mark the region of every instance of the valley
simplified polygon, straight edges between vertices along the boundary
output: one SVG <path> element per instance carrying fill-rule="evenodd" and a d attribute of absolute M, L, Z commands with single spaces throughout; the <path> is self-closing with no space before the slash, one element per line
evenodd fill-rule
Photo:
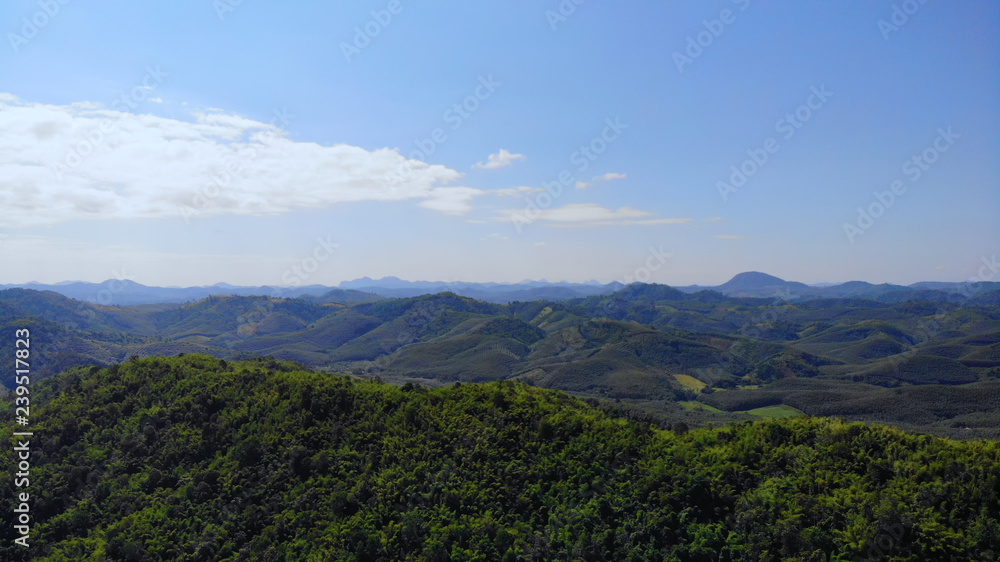
<path fill-rule="evenodd" d="M 611 293 L 559 301 L 514 301 L 504 304 L 486 302 L 448 292 L 394 299 L 351 289 L 335 289 L 322 295 L 293 297 L 218 295 L 185 304 L 164 303 L 126 306 L 103 306 L 76 301 L 53 292 L 18 289 L 0 290 L 0 327 L 30 323 L 38 341 L 36 372 L 45 377 L 75 365 L 110 365 L 138 357 L 202 353 L 229 360 L 269 356 L 333 374 L 346 373 L 393 382 L 438 386 L 452 383 L 509 380 L 618 403 L 695 425 L 798 414 L 872 422 L 957 438 L 1000 437 L 1000 311 L 995 304 L 1000 284 L 912 290 L 910 300 L 875 292 L 867 298 L 769 298 L 728 296 L 716 291 L 685 292 L 668 286 L 635 283 Z M 773 290 L 781 284 L 762 274 L 740 274 L 728 287 L 743 294 Z"/>

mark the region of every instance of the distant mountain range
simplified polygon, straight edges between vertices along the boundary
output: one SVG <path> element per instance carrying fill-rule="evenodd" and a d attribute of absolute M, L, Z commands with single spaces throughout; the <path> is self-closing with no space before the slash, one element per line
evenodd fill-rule
<path fill-rule="evenodd" d="M 152 287 L 126 280 L 110 280 L 98 283 L 72 281 L 53 284 L 35 283 L 0 285 L 0 289 L 19 288 L 56 292 L 70 298 L 98 304 L 125 306 L 131 305 L 193 302 L 212 296 L 268 296 L 286 298 L 315 297 L 330 302 L 350 303 L 371 301 L 383 298 L 406 298 L 448 292 L 496 304 L 544 300 L 554 302 L 615 293 L 625 286 L 618 282 L 604 284 L 594 281 L 583 283 L 536 281 L 527 280 L 519 283 L 494 283 L 407 281 L 394 277 L 375 279 L 363 277 L 355 280 L 342 282 L 336 287 L 313 285 L 298 287 L 252 286 L 236 286 L 225 283 L 196 287 Z M 986 291 L 1000 289 L 1000 283 L 919 282 L 907 286 L 854 281 L 838 284 L 809 285 L 780 278 L 760 272 L 743 272 L 719 286 L 679 286 L 674 288 L 685 293 L 712 291 L 731 297 L 779 298 L 789 300 L 833 298 L 858 298 L 883 302 L 902 302 L 914 300 L 941 302 L 960 302 Z"/>
<path fill-rule="evenodd" d="M 182 288 L 178 287 L 156 287 L 144 285 L 127 280 L 108 280 L 100 283 L 80 282 L 65 282 L 51 285 L 38 283 L 0 285 L 0 289 L 20 288 L 55 292 L 70 298 L 94 304 L 125 306 L 148 304 L 173 304 L 199 301 L 210 296 L 268 296 L 282 298 L 320 297 L 334 292 L 337 302 L 345 303 L 378 300 L 382 297 L 373 294 L 350 290 L 344 290 L 318 285 L 288 288 L 267 286 L 236 286 L 224 283 L 207 286 Z"/>
<path fill-rule="evenodd" d="M 687 293 L 693 293 L 705 290 L 715 291 L 731 297 L 781 298 L 791 300 L 834 298 L 856 298 L 886 302 L 901 302 L 915 300 L 925 300 L 939 302 L 958 302 L 978 295 L 983 292 L 1000 288 L 1000 283 L 986 282 L 973 284 L 962 282 L 919 282 L 907 286 L 884 283 L 874 284 L 862 281 L 853 281 L 837 284 L 826 283 L 818 285 L 812 285 L 786 280 L 761 272 L 743 272 L 720 286 L 679 286 L 674 288 Z"/>
<path fill-rule="evenodd" d="M 508 380 L 600 398 L 634 401 L 696 422 L 758 414 L 841 416 L 859 420 L 893 423 L 950 436 L 996 438 L 1000 427 L 1000 287 L 969 297 L 959 288 L 891 288 L 856 282 L 820 290 L 755 273 L 740 275 L 717 290 L 684 291 L 664 285 L 633 283 L 614 292 L 564 300 L 522 300 L 501 305 L 455 294 L 464 284 L 446 285 L 454 291 L 395 299 L 349 288 L 317 288 L 321 295 L 213 295 L 191 303 L 117 304 L 126 298 L 187 294 L 183 289 L 159 289 L 121 282 L 87 286 L 88 294 L 120 299 L 111 306 L 88 304 L 54 292 L 19 288 L 0 290 L 0 348 L 14 349 L 17 330 L 31 329 L 31 373 L 40 379 L 79 365 L 113 365 L 137 357 L 206 354 L 229 361 L 269 355 L 316 369 L 427 385 Z M 602 290 L 604 285 L 464 286 L 464 290 L 516 292 Z M 866 298 L 773 298 L 808 291 L 878 295 Z M 252 290 L 216 284 L 200 291 Z M 407 282 L 396 280 L 386 291 L 408 291 Z M 764 294 L 768 297 L 727 296 L 720 291 Z M 12 389 L 15 372 L 9 371 L 0 382 Z M 368 290 L 383 290 L 363 279 L 357 285 Z M 71 282 L 57 288 L 81 290 Z M 937 302 L 919 296 L 936 295 Z"/>

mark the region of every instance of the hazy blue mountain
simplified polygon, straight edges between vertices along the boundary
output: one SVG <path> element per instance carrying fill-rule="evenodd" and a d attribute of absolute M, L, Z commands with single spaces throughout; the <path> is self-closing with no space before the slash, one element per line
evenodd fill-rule
<path fill-rule="evenodd" d="M 615 282 L 604 285 L 593 281 L 585 283 L 554 282 L 528 280 L 517 283 L 481 283 L 459 282 L 450 283 L 419 281 L 410 282 L 391 277 L 375 280 L 364 277 L 360 279 L 340 283 L 340 288 L 348 288 L 392 298 L 408 298 L 443 292 L 452 292 L 456 294 L 488 302 L 504 304 L 515 301 L 543 300 L 558 301 L 603 294 L 611 294 L 625 285 Z"/>
<path fill-rule="evenodd" d="M 774 276 L 759 272 L 744 272 L 737 275 L 727 282 L 715 288 L 715 290 L 729 296 L 761 297 L 798 296 L 816 290 L 802 283 L 786 281 Z"/>
<path fill-rule="evenodd" d="M 542 300 L 555 302 L 600 295 L 609 295 L 626 287 L 618 281 L 604 284 L 594 281 L 580 283 L 527 280 L 518 283 L 406 281 L 393 276 L 378 279 L 362 278 L 340 283 L 338 287 L 314 285 L 300 287 L 238 286 L 225 283 L 196 287 L 152 287 L 126 280 L 110 280 L 99 283 L 74 281 L 51 284 L 32 283 L 0 286 L 0 290 L 8 288 L 20 288 L 55 292 L 70 298 L 96 304 L 120 306 L 168 303 L 179 304 L 193 302 L 215 295 L 248 296 L 268 296 L 282 298 L 315 297 L 329 302 L 352 303 L 382 298 L 409 298 L 444 292 L 449 292 L 487 302 L 502 304 L 518 301 Z M 940 302 L 960 302 L 984 292 L 1000 289 L 1000 282 L 967 283 L 923 282 L 908 286 L 852 281 L 835 285 L 813 286 L 786 280 L 761 272 L 743 272 L 719 286 L 677 286 L 670 290 L 690 294 L 711 291 L 731 297 L 776 298 L 792 299 L 857 298 L 894 302 L 921 300 Z"/>
<path fill-rule="evenodd" d="M 993 282 L 967 283 L 945 282 L 920 282 L 906 286 L 886 283 L 876 284 L 863 281 L 853 281 L 837 284 L 827 283 L 812 285 L 789 281 L 760 272 L 744 272 L 733 277 L 730 281 L 718 286 L 704 286 L 696 285 L 675 287 L 675 289 L 688 293 L 710 290 L 732 297 L 747 297 L 799 299 L 852 298 L 871 299 L 886 302 L 902 302 L 916 300 L 943 302 L 959 302 L 984 292 L 1000 288 L 1000 283 Z"/>
<path fill-rule="evenodd" d="M 382 300 L 384 297 L 371 293 L 349 289 L 332 289 L 318 296 L 308 295 L 301 298 L 319 303 L 336 303 L 349 304 Z"/>
<path fill-rule="evenodd" d="M 43 291 L 52 291 L 73 299 L 103 305 L 127 306 L 141 304 L 193 302 L 214 295 L 255 296 L 271 296 L 285 298 L 294 298 L 310 295 L 318 296 L 329 292 L 332 288 L 319 285 L 288 288 L 265 286 L 237 286 L 221 283 L 209 286 L 195 287 L 152 287 L 126 280 L 108 280 L 100 283 L 73 282 L 48 285 L 37 283 L 6 285 L 0 285 L 0 289 L 21 288 Z"/>

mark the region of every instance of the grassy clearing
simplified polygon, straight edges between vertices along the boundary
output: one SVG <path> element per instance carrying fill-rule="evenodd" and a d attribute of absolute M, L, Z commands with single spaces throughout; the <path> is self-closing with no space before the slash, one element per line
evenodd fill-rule
<path fill-rule="evenodd" d="M 674 374 L 674 378 L 681 384 L 696 391 L 701 391 L 707 384 L 689 375 L 679 374 Z"/>
<path fill-rule="evenodd" d="M 777 406 L 771 406 L 754 409 L 739 413 L 746 413 L 762 417 L 766 419 L 805 416 L 804 412 L 793 407 L 785 405 L 779 405 Z"/>
<path fill-rule="evenodd" d="M 699 402 L 695 401 L 682 401 L 677 403 L 687 410 L 696 411 L 705 411 L 719 413 L 728 413 L 713 406 Z"/>

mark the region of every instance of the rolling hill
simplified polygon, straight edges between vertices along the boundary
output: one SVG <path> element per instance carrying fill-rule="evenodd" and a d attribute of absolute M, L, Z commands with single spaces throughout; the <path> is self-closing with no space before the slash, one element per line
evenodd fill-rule
<path fill-rule="evenodd" d="M 919 429 L 953 437 L 1000 436 L 1000 419 L 985 416 L 966 423 L 949 407 L 935 409 L 921 401 L 915 407 L 926 409 L 915 418 L 884 400 L 869 404 L 879 412 L 858 405 L 869 402 L 850 386 L 910 390 L 914 387 L 973 389 L 965 395 L 984 401 L 989 394 L 974 390 L 1000 380 L 1000 308 L 971 299 L 966 302 L 916 301 L 887 302 L 857 298 L 785 299 L 727 296 L 713 291 L 685 292 L 663 285 L 633 284 L 607 295 L 595 295 L 562 301 L 517 301 L 506 304 L 488 303 L 449 292 L 401 299 L 367 298 L 346 289 L 298 299 L 220 295 L 185 304 L 102 306 L 76 301 L 51 292 L 16 289 L 0 291 L 0 328 L 10 346 L 13 329 L 30 326 L 38 341 L 32 369 L 41 378 L 75 365 L 112 365 L 136 357 L 200 352 L 229 360 L 268 356 L 331 372 L 345 372 L 392 381 L 431 384 L 515 380 L 585 396 L 624 400 L 664 415 L 690 415 L 693 423 L 739 418 L 746 409 L 739 397 L 770 396 L 769 400 L 806 412 L 829 412 L 828 403 L 838 404 L 844 417 L 904 424 L 917 417 L 927 422 Z M 739 278 L 742 288 L 772 286 L 774 278 L 755 274 Z M 699 403 L 721 410 L 711 415 L 681 405 Z M 991 403 L 975 402 L 981 412 L 993 412 Z M 787 380 L 797 383 L 795 398 L 788 394 Z M 812 405 L 802 402 L 810 397 L 826 402 Z M 799 392 L 814 385 L 816 393 Z"/>
<path fill-rule="evenodd" d="M 399 387 L 347 376 L 312 372 L 276 360 L 226 361 L 203 355 L 135 360 L 105 368 L 84 367 L 68 370 L 33 387 L 34 442 L 42 444 L 31 458 L 29 550 L 14 544 L 18 529 L 5 524 L 0 549 L 2 560 L 171 560 L 693 560 L 994 560 L 1000 549 L 1000 498 L 996 483 L 1000 457 L 998 442 L 945 440 L 831 419 L 784 418 L 690 431 L 684 423 L 665 424 L 645 414 L 508 381 L 430 389 L 410 384 Z M 13 477 L 0 484 L 9 499 L 17 492 Z M 777 416 L 795 413 L 790 407 L 756 409 Z M 16 452 L 7 446 L 2 461 L 12 467 Z M 530 329 L 512 325 L 531 340 Z"/>

